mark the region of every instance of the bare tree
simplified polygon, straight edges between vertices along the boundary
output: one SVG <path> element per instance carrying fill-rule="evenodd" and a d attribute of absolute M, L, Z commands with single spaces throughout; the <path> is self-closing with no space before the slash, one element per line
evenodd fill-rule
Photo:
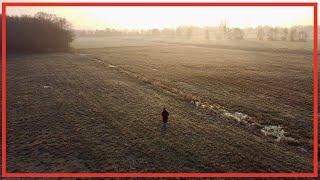
<path fill-rule="evenodd" d="M 298 32 L 298 41 L 302 42 L 306 42 L 307 40 L 308 35 L 307 34 L 305 31 L 301 30 Z"/>
<path fill-rule="evenodd" d="M 258 25 L 257 32 L 257 37 L 259 40 L 263 40 L 265 35 L 264 32 L 264 31 L 263 27 L 259 26 Z"/>
<path fill-rule="evenodd" d="M 281 40 L 283 41 L 287 41 L 289 38 L 289 32 L 288 28 L 284 28 L 282 32 Z"/>
<path fill-rule="evenodd" d="M 220 22 L 219 29 L 222 34 L 223 39 L 229 38 L 231 36 L 229 35 L 230 31 L 228 25 L 228 23 L 226 19 L 225 20 Z"/>
<path fill-rule="evenodd" d="M 275 40 L 274 33 L 274 28 L 271 27 L 268 32 L 267 37 L 268 35 L 268 40 L 274 41 Z"/>
<path fill-rule="evenodd" d="M 290 41 L 296 41 L 297 34 L 297 30 L 296 27 L 292 27 L 291 26 L 290 31 L 289 33 Z"/>

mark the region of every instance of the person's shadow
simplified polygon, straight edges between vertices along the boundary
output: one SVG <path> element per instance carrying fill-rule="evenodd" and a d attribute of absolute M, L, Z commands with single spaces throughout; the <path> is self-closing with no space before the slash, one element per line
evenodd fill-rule
<path fill-rule="evenodd" d="M 167 133 L 168 129 L 168 124 L 163 124 L 161 128 L 161 135 L 163 135 Z"/>

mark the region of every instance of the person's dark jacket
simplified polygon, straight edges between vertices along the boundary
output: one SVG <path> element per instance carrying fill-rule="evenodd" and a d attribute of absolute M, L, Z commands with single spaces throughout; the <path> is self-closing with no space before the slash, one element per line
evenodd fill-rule
<path fill-rule="evenodd" d="M 162 115 L 164 124 L 165 123 L 169 122 L 168 121 L 168 118 L 169 114 L 166 110 L 163 110 Z"/>

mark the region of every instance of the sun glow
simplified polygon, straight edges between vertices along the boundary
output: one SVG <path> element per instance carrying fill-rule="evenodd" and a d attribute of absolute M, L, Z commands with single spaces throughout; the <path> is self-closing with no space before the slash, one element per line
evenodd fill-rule
<path fill-rule="evenodd" d="M 162 28 L 167 27 L 174 28 L 181 25 L 208 26 L 217 26 L 223 20 L 227 20 L 230 26 L 235 27 L 254 27 L 260 25 L 282 26 L 305 25 L 312 25 L 313 21 L 313 11 L 312 7 L 7 7 L 7 11 L 8 15 L 24 15 L 22 14 L 32 15 L 39 11 L 56 14 L 57 15 L 65 18 L 70 21 L 75 29 L 87 29 L 89 30 L 111 28 L 126 29 L 141 29 Z"/>

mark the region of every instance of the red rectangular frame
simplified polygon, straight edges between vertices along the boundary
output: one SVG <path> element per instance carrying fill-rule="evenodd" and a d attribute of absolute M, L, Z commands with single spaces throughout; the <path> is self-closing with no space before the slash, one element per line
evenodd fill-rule
<path fill-rule="evenodd" d="M 2 78 L 2 177 L 31 177 L 35 178 L 40 177 L 46 178 L 67 177 L 88 177 L 151 177 L 215 177 L 225 178 L 240 177 L 259 177 L 263 178 L 270 177 L 318 177 L 318 18 L 317 2 L 297 2 L 293 3 L 289 2 L 262 2 L 258 3 L 254 2 L 49 2 L 3 2 L 2 5 Z M 22 173 L 10 173 L 6 171 L 6 102 L 6 7 L 10 6 L 307 6 L 314 7 L 314 28 L 313 71 L 313 121 L 314 119 L 313 128 L 313 172 L 307 173 L 227 173 L 196 173 L 192 172 L 188 173 Z"/>

